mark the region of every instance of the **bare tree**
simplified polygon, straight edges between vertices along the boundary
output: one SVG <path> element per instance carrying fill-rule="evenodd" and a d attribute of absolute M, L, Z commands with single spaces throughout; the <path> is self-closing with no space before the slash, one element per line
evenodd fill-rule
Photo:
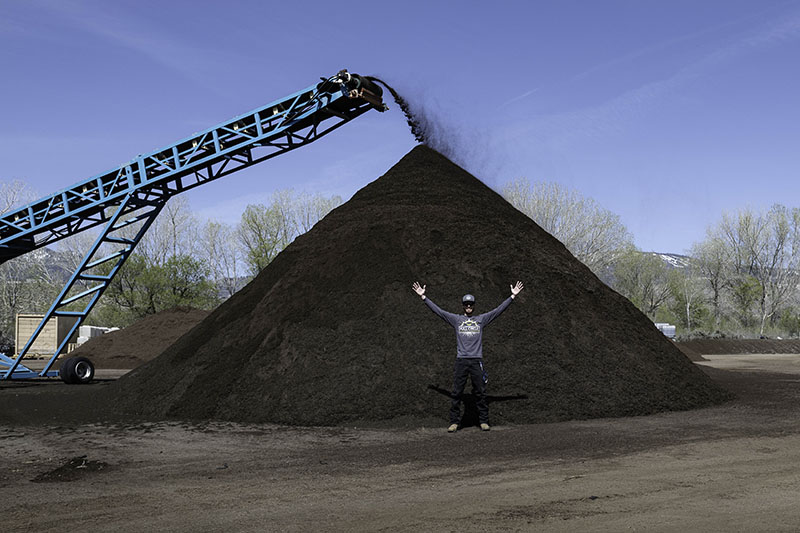
<path fill-rule="evenodd" d="M 715 330 L 719 330 L 721 326 L 722 310 L 722 303 L 721 299 L 729 277 L 729 268 L 728 253 L 723 240 L 717 235 L 710 231 L 706 240 L 693 245 L 691 253 L 695 272 L 692 272 L 705 282 L 710 292 L 710 299 L 713 307 L 714 325 Z"/>
<path fill-rule="evenodd" d="M 600 277 L 604 277 L 605 271 L 621 255 L 632 246 L 632 236 L 620 221 L 619 216 L 597 204 L 594 200 L 585 197 L 575 190 L 570 190 L 557 183 L 532 183 L 525 179 L 520 179 L 504 185 L 502 192 L 504 198 L 564 244 L 574 256 L 586 265 Z"/>
<path fill-rule="evenodd" d="M 800 210 L 796 209 L 789 210 L 784 205 L 774 205 L 767 214 L 767 231 L 764 237 L 765 243 L 756 261 L 757 269 L 756 278 L 762 283 L 763 293 L 760 305 L 761 313 L 761 324 L 760 333 L 763 334 L 767 320 L 771 320 L 776 316 L 776 312 L 796 293 L 800 277 L 797 272 L 800 267 Z"/>
<path fill-rule="evenodd" d="M 9 182 L 0 182 L 0 214 L 7 212 L 21 204 L 30 202 L 35 199 L 35 195 L 32 189 L 26 184 L 19 180 L 14 180 Z"/>
<path fill-rule="evenodd" d="M 171 257 L 195 255 L 197 239 L 197 222 L 186 197 L 179 196 L 170 199 L 164 207 L 159 215 L 137 246 L 136 253 L 145 258 L 149 265 L 164 265 Z M 130 231 L 135 231 L 139 228 L 136 224 Z"/>
<path fill-rule="evenodd" d="M 27 254 L 5 262 L 0 267 L 0 338 L 5 337 L 7 343 L 15 336 L 15 318 L 17 313 L 36 309 L 41 306 L 40 301 L 43 295 L 41 290 L 39 276 L 46 273 L 42 267 L 41 254 L 35 255 Z M 7 182 L 0 182 L 0 214 L 6 213 L 22 204 L 28 203 L 35 199 L 34 193 L 24 182 L 17 180 Z"/>
<path fill-rule="evenodd" d="M 99 232 L 95 230 L 87 230 L 73 235 L 58 242 L 55 247 L 59 254 L 59 258 L 60 264 L 67 273 L 71 274 L 77 271 L 79 266 L 98 237 Z M 85 289 L 90 285 L 94 284 L 81 279 L 77 279 L 75 284 L 77 289 Z M 96 253 L 94 257 L 99 257 Z"/>
<path fill-rule="evenodd" d="M 341 203 L 341 198 L 337 197 L 326 198 L 319 195 L 297 194 L 290 189 L 275 192 L 269 205 L 258 204 L 248 205 L 236 230 L 237 236 L 244 252 L 245 260 L 252 275 L 256 275 L 272 261 L 276 255 L 292 242 L 297 236 L 308 230 L 331 210 Z"/>
<path fill-rule="evenodd" d="M 749 209 L 743 209 L 733 214 L 725 213 L 715 230 L 727 247 L 731 273 L 728 283 L 732 298 L 739 303 L 741 308 L 755 298 L 758 302 L 759 316 L 759 334 L 764 334 L 767 323 L 784 304 L 792 299 L 797 290 L 800 264 L 800 209 L 790 210 L 784 206 L 777 204 L 765 212 L 755 212 Z M 743 322 L 748 322 L 745 316 L 741 316 Z"/>
<path fill-rule="evenodd" d="M 682 315 L 687 331 L 691 331 L 698 325 L 695 321 L 695 316 L 699 307 L 705 300 L 705 284 L 696 271 L 696 267 L 692 262 L 684 268 L 674 269 L 668 273 L 668 278 L 673 287 L 674 297 L 675 303 L 680 305 L 682 309 Z"/>
<path fill-rule="evenodd" d="M 209 220 L 203 227 L 201 233 L 201 244 L 198 256 L 209 266 L 212 281 L 224 297 L 232 296 L 240 287 L 240 279 L 243 267 L 238 248 L 236 244 L 235 230 L 229 225 Z"/>
<path fill-rule="evenodd" d="M 15 318 L 18 313 L 26 311 L 31 311 L 30 307 L 34 298 L 35 284 L 30 281 L 30 262 L 24 255 L 6 262 L 0 268 L 0 335 L 10 339 L 15 338 Z"/>
<path fill-rule="evenodd" d="M 301 193 L 297 198 L 295 204 L 295 217 L 298 234 L 304 233 L 310 230 L 314 225 L 331 211 L 343 203 L 340 196 L 325 197 L 319 194 Z"/>
<path fill-rule="evenodd" d="M 237 236 L 244 249 L 246 262 L 252 275 L 256 275 L 267 266 L 282 249 L 291 242 L 292 234 L 288 233 L 287 221 L 283 217 L 281 210 L 273 205 L 267 206 L 260 204 L 247 206 L 242 216 L 241 222 L 237 228 Z"/>
<path fill-rule="evenodd" d="M 631 247 L 619 256 L 614 266 L 614 279 L 612 287 L 627 298 L 651 319 L 655 320 L 657 310 L 670 298 L 669 268 L 660 257 L 652 253 L 641 252 Z"/>

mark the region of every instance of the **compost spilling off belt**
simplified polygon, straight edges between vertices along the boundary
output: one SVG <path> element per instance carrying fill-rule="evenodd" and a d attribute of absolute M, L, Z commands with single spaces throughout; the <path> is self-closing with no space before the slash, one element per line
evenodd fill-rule
<path fill-rule="evenodd" d="M 489 392 L 492 422 L 528 423 L 580 418 L 637 415 L 703 406 L 721 401 L 727 395 L 704 375 L 628 301 L 603 284 L 556 240 L 483 183 L 430 148 L 417 146 L 382 177 L 369 184 L 285 249 L 254 280 L 156 358 L 118 381 L 112 389 L 126 411 L 156 418 L 219 419 L 297 424 L 335 424 L 348 422 L 446 418 L 450 399 L 438 391 L 450 389 L 456 344 L 452 330 L 430 311 L 410 288 L 415 279 L 427 285 L 427 294 L 444 309 L 459 312 L 461 295 L 468 292 L 476 296 L 476 314 L 490 310 L 509 295 L 509 284 L 519 279 L 527 286 L 510 308 L 484 332 L 484 361 L 490 376 Z"/>

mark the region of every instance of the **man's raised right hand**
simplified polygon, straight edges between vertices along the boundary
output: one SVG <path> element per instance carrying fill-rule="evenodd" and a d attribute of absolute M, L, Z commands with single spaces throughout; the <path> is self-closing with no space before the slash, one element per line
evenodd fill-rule
<path fill-rule="evenodd" d="M 412 288 L 418 295 L 424 299 L 425 295 L 426 285 L 419 286 L 421 285 L 417 281 L 413 283 Z"/>

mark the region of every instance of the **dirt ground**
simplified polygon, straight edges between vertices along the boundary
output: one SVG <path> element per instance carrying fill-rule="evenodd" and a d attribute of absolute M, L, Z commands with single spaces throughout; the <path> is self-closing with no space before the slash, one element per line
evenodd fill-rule
<path fill-rule="evenodd" d="M 108 383 L 111 372 L 94 385 L 68 386 L 55 382 L 0 383 L 0 490 L 4 495 L 3 530 L 16 531 L 408 531 L 800 531 L 800 355 L 744 355 L 708 355 L 700 365 L 716 381 L 735 393 L 738 399 L 717 407 L 641 417 L 591 420 L 538 425 L 498 426 L 486 434 L 471 428 L 447 435 L 443 412 L 441 427 L 394 429 L 338 427 L 304 428 L 268 425 L 104 422 L 87 424 L 51 417 L 56 401 L 64 412 L 86 410 L 94 391 Z"/>

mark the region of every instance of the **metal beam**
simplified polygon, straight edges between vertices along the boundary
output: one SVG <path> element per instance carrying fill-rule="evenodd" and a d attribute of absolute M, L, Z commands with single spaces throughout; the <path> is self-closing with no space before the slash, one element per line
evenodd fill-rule
<path fill-rule="evenodd" d="M 145 205 L 146 212 L 137 213 L 136 221 L 143 223 L 134 235 L 122 238 L 113 236 L 113 232 L 129 226 L 121 218 L 143 208 L 142 203 L 138 201 L 134 191 L 119 204 L 101 232 L 88 251 L 18 355 L 8 367 L 4 374 L 0 375 L 0 379 L 9 379 L 25 377 L 17 369 L 48 322 L 53 317 L 75 317 L 76 321 L 50 357 L 46 365 L 39 375 L 46 376 L 71 337 L 91 311 L 97 301 L 110 284 L 115 274 L 134 250 L 167 201 L 167 197 L 154 206 Z M 104 244 L 124 247 L 98 260 L 92 260 Z M 93 281 L 95 285 L 75 295 L 69 295 L 78 280 Z M 90 274 L 89 270 L 114 260 L 108 275 Z M 81 310 L 67 310 L 62 308 L 82 301 L 86 302 Z M 22 372 L 29 372 L 27 368 L 21 367 Z"/>
<path fill-rule="evenodd" d="M 1 379 L 31 377 L 32 370 L 20 364 L 51 317 L 74 317 L 78 319 L 39 375 L 52 376 L 50 369 L 61 351 L 101 296 L 170 197 L 312 142 L 371 109 L 386 110 L 382 102 L 369 102 L 354 95 L 352 83 L 361 78 L 341 70 L 337 75 L 277 101 L 191 136 L 159 150 L 138 156 L 129 163 L 79 183 L 14 211 L 0 215 L 0 263 L 72 235 L 99 226 L 103 229 L 16 359 L 0 358 Z M 134 236 L 115 236 L 111 234 L 135 223 L 142 224 Z M 95 283 L 81 292 L 69 295 L 77 281 Z M 110 271 L 104 274 L 90 273 L 92 269 L 111 263 Z M 121 247 L 96 259 L 103 245 Z M 64 309 L 80 302 L 88 302 L 81 310 Z"/>
<path fill-rule="evenodd" d="M 0 216 L 0 263 L 27 252 L 105 223 L 104 209 L 110 205 L 117 205 L 126 197 L 135 192 L 162 191 L 172 190 L 169 194 L 177 193 L 310 143 L 375 107 L 362 99 L 349 97 L 337 83 L 322 82 L 191 136 L 159 150 L 138 156 L 131 162 Z M 202 172 L 207 169 L 215 169 L 202 178 Z"/>

